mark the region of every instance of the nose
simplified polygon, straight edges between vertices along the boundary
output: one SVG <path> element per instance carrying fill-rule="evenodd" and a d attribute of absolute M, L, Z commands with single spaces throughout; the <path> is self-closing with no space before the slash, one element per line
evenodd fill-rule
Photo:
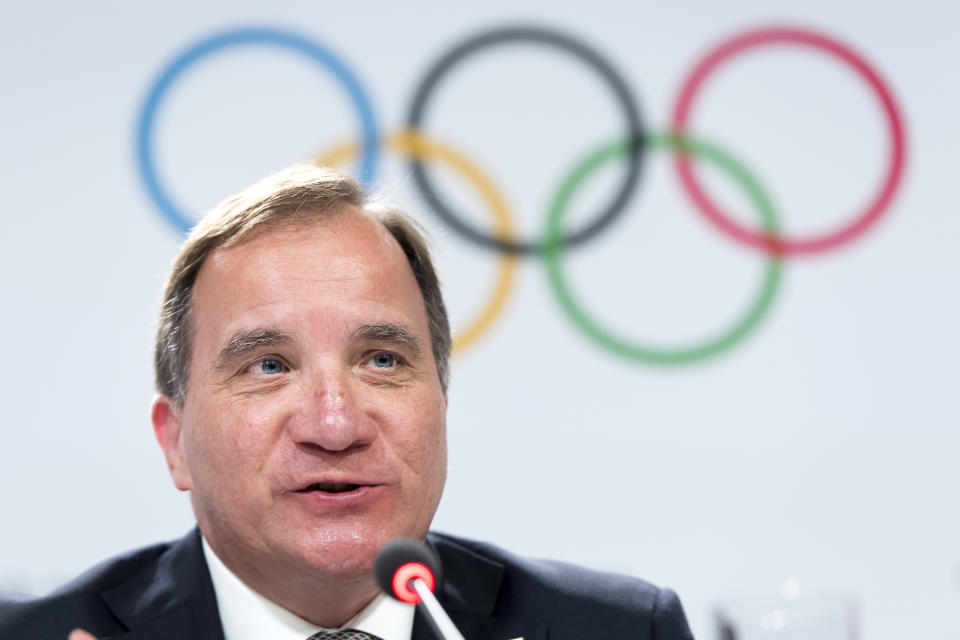
<path fill-rule="evenodd" d="M 377 433 L 377 428 L 373 417 L 364 411 L 358 400 L 345 383 L 334 380 L 325 380 L 315 385 L 304 393 L 304 407 L 291 419 L 289 428 L 292 439 L 298 444 L 305 447 L 333 452 L 341 452 L 364 447 L 372 443 Z"/>

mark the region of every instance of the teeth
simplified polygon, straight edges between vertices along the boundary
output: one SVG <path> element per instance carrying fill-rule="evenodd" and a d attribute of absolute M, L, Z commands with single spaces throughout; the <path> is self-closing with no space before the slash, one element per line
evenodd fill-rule
<path fill-rule="evenodd" d="M 358 486 L 354 484 L 340 483 L 314 483 L 307 488 L 310 490 L 318 490 L 330 493 L 339 493 L 354 490 Z"/>

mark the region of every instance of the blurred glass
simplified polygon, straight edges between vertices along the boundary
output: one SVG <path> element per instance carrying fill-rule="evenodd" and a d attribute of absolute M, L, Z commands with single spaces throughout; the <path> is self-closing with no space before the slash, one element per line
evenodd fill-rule
<path fill-rule="evenodd" d="M 20 573 L 0 573 L 0 599 L 19 599 L 27 597 L 44 595 L 67 582 L 71 575 L 57 572 L 22 572 Z"/>
<path fill-rule="evenodd" d="M 860 640 L 858 607 L 852 597 L 829 594 L 802 594 L 799 585 L 795 580 L 788 580 L 778 595 L 728 598 L 716 605 L 715 616 L 719 640 Z"/>

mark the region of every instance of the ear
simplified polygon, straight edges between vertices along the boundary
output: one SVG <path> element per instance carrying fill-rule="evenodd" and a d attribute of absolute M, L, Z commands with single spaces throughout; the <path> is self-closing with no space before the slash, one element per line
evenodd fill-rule
<path fill-rule="evenodd" d="M 183 448 L 182 410 L 177 408 L 170 397 L 164 395 L 160 395 L 155 398 L 151 410 L 151 420 L 156 438 L 164 453 L 168 468 L 175 485 L 180 491 L 187 491 L 193 488 L 192 478 L 184 455 Z"/>

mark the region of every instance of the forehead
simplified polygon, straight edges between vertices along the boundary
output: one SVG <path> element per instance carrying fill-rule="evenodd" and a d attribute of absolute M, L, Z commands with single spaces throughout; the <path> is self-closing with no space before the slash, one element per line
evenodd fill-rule
<path fill-rule="evenodd" d="M 383 225 L 347 205 L 329 217 L 315 221 L 283 223 L 264 230 L 236 245 L 214 251 L 201 268 L 193 292 L 194 329 L 200 334 L 235 329 L 238 325 L 305 318 L 320 311 L 328 316 L 335 311 L 339 323 L 382 321 L 401 321 L 419 329 L 426 326 L 425 308 L 415 277 L 403 251 Z"/>

